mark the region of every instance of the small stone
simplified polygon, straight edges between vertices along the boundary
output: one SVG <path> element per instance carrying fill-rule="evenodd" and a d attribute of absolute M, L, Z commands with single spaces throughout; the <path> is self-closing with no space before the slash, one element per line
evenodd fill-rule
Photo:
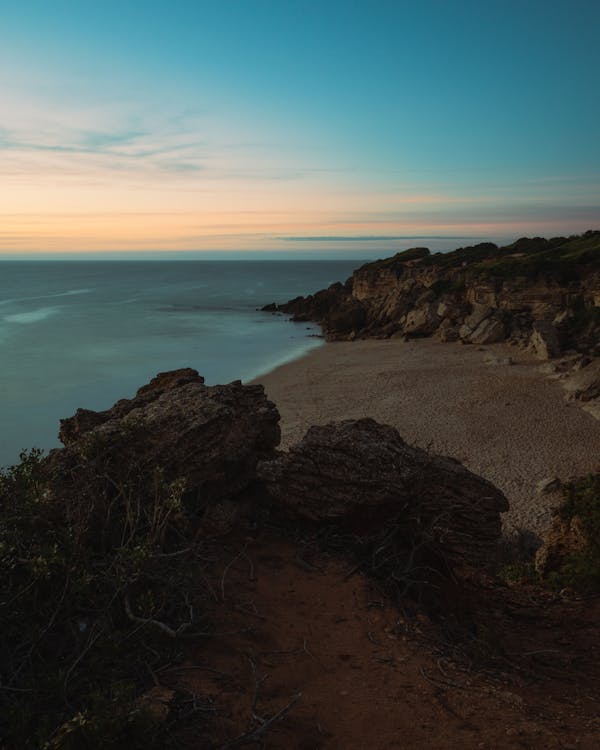
<path fill-rule="evenodd" d="M 549 478 L 545 478 L 540 481 L 536 484 L 536 492 L 538 495 L 551 493 L 560 489 L 561 483 L 559 479 L 555 477 L 551 477 Z"/>
<path fill-rule="evenodd" d="M 509 366 L 514 364 L 512 357 L 502 357 L 493 355 L 489 355 L 484 358 L 484 362 L 486 365 L 501 366 Z"/>

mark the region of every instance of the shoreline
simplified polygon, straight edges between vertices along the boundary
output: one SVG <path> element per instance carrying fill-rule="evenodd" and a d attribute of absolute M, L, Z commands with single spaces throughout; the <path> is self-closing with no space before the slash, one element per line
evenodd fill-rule
<path fill-rule="evenodd" d="M 369 417 L 394 426 L 408 443 L 460 460 L 467 468 L 491 481 L 505 493 L 511 506 L 503 518 L 504 531 L 524 528 L 541 535 L 550 525 L 553 509 L 560 503 L 560 492 L 538 494 L 535 486 L 542 480 L 556 477 L 563 481 L 599 469 L 600 422 L 578 405 L 565 400 L 563 388 L 539 371 L 542 362 L 526 352 L 506 344 L 467 346 L 424 338 L 407 342 L 396 340 L 369 340 L 327 343 L 248 382 L 261 383 L 281 414 L 282 449 L 298 441 L 311 425 L 349 418 Z M 514 364 L 502 364 L 510 356 Z"/>

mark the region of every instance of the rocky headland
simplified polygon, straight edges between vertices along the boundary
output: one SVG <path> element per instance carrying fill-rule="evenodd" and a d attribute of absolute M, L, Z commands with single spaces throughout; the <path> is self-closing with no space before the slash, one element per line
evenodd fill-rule
<path fill-rule="evenodd" d="M 530 351 L 541 360 L 553 360 L 544 366 L 548 376 L 563 381 L 569 398 L 581 401 L 591 413 L 600 417 L 600 363 L 593 358 L 600 356 L 600 231 L 588 231 L 582 235 L 549 239 L 524 237 L 503 248 L 489 242 L 448 252 L 431 254 L 427 248 L 414 248 L 358 268 L 349 279 L 307 297 L 299 297 L 281 305 L 268 304 L 263 310 L 291 315 L 294 321 L 314 321 L 321 325 L 326 339 L 330 341 L 352 341 L 360 339 L 411 339 L 434 336 L 442 341 L 483 346 L 506 342 Z"/>

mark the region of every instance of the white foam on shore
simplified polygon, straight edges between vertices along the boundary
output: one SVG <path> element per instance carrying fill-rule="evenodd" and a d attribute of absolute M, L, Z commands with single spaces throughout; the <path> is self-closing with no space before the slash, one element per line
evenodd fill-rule
<path fill-rule="evenodd" d="M 58 312 L 59 308 L 55 307 L 45 307 L 21 313 L 18 313 L 5 316 L 4 320 L 9 323 L 26 324 L 39 322 L 46 319 L 52 315 Z"/>
<path fill-rule="evenodd" d="M 281 366 L 300 359 L 309 352 L 324 345 L 326 341 L 319 336 L 310 337 L 307 334 L 295 350 L 289 352 L 285 355 L 276 357 L 265 362 L 258 367 L 253 369 L 246 377 L 240 379 L 245 383 L 255 380 L 272 372 Z M 315 327 L 315 334 L 319 329 Z"/>

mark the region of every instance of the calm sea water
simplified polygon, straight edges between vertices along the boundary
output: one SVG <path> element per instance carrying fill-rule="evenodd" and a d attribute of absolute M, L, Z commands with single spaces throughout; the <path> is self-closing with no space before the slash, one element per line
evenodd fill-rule
<path fill-rule="evenodd" d="M 0 466 L 14 463 L 22 449 L 34 446 L 47 449 L 57 445 L 58 419 L 72 415 L 77 407 L 105 409 L 119 398 L 132 396 L 137 388 L 160 371 L 192 366 L 211 383 L 250 379 L 321 344 L 305 324 L 293 324 L 282 317 L 259 312 L 255 309 L 271 301 L 282 302 L 346 278 L 359 263 L 352 261 L 129 261 L 110 262 L 72 261 L 0 262 Z"/>

